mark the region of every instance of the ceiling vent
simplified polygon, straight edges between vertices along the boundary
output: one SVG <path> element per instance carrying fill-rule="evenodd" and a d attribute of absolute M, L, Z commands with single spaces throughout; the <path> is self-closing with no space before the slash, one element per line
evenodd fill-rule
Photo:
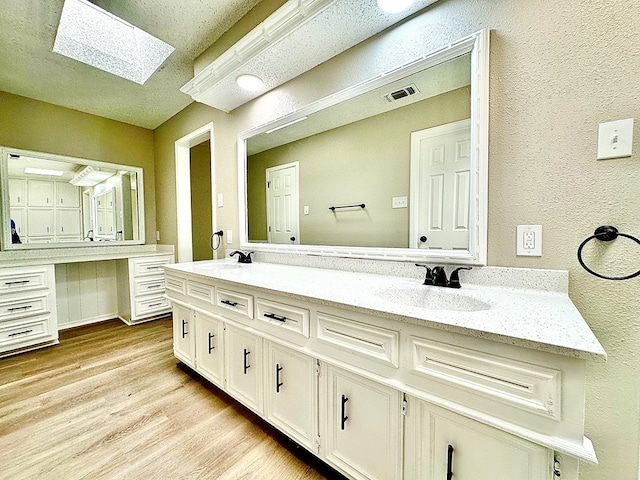
<path fill-rule="evenodd" d="M 393 102 L 420 92 L 415 84 L 411 84 L 400 89 L 390 93 L 384 96 L 389 102 Z"/>

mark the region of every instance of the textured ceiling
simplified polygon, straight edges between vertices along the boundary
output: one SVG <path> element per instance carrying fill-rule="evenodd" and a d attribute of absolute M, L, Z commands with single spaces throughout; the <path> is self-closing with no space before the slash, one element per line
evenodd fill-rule
<path fill-rule="evenodd" d="M 260 0 L 94 0 L 93 3 L 177 48 L 159 70 L 142 86 L 52 52 L 57 28 L 64 0 L 1 0 L 0 5 L 0 67 L 0 90 L 143 127 L 153 129 L 191 103 L 191 98 L 179 90 L 193 75 L 194 60 L 200 54 L 257 4 Z"/>

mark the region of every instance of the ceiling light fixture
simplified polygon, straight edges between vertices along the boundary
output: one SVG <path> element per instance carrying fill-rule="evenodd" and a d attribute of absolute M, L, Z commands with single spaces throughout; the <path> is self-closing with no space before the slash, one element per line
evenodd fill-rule
<path fill-rule="evenodd" d="M 175 49 L 171 46 L 136 27 L 85 0 L 65 0 L 55 41 L 53 51 L 60 54 L 142 85 L 162 64 Z"/>
<path fill-rule="evenodd" d="M 27 168 L 24 168 L 24 173 L 27 174 L 39 175 L 48 176 L 61 176 L 65 173 L 63 171 L 50 169 L 45 169 L 29 167 L 25 167 Z"/>
<path fill-rule="evenodd" d="M 264 86 L 264 82 L 259 77 L 249 74 L 242 74 L 236 78 L 237 84 L 243 89 L 251 91 L 256 91 L 262 89 Z"/>
<path fill-rule="evenodd" d="M 73 177 L 69 182 L 70 183 L 76 186 L 94 186 L 117 174 L 115 170 L 103 169 L 96 167 L 86 166 Z"/>
<path fill-rule="evenodd" d="M 406 10 L 410 8 L 414 2 L 414 0 L 377 0 L 378 5 L 380 9 L 386 13 L 392 14 L 399 13 Z"/>

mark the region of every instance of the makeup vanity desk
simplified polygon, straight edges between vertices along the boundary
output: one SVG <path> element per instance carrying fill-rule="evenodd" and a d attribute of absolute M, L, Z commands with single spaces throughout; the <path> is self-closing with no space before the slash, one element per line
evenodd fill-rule
<path fill-rule="evenodd" d="M 119 318 L 130 325 L 155 319 L 170 312 L 170 306 L 164 296 L 165 288 L 162 266 L 174 262 L 174 246 L 155 245 L 113 246 L 101 246 L 11 251 L 0 252 L 0 357 L 59 343 L 58 330 L 115 318 Z"/>

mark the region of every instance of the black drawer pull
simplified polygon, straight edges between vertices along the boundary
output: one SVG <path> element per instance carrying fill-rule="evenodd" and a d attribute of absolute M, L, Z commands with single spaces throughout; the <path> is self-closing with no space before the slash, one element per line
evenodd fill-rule
<path fill-rule="evenodd" d="M 216 335 L 210 332 L 208 334 L 208 352 L 210 355 L 215 348 L 212 344 L 212 340 L 215 336 Z"/>
<path fill-rule="evenodd" d="M 454 447 L 450 444 L 448 445 L 447 464 L 447 480 L 452 480 L 453 476 L 452 465 L 453 461 L 453 457 Z"/>
<path fill-rule="evenodd" d="M 244 349 L 244 359 L 243 372 L 246 376 L 247 372 L 247 371 L 250 367 L 250 365 L 248 365 L 248 356 L 250 353 L 251 352 L 246 349 Z"/>
<path fill-rule="evenodd" d="M 147 270 L 158 269 L 162 267 L 159 265 L 156 265 L 152 266 L 147 266 L 146 268 Z"/>
<path fill-rule="evenodd" d="M 282 322 L 286 322 L 287 318 L 286 316 L 281 316 L 273 313 L 265 312 L 263 315 L 264 317 L 276 320 Z"/>
<path fill-rule="evenodd" d="M 155 284 L 157 285 L 153 285 L 147 286 L 147 289 L 154 289 L 159 288 L 163 285 L 159 284 Z"/>
<path fill-rule="evenodd" d="M 16 332 L 8 335 L 8 337 L 12 337 L 27 334 L 33 332 L 33 330 L 31 329 L 23 331 L 20 332 Z"/>
<path fill-rule="evenodd" d="M 20 280 L 22 281 L 17 281 L 5 282 L 5 285 L 12 285 L 23 284 L 30 283 L 30 280 Z"/>
<path fill-rule="evenodd" d="M 343 394 L 341 397 L 341 430 L 345 430 L 345 424 L 349 417 L 345 415 L 346 411 L 346 402 L 350 399 Z"/>
<path fill-rule="evenodd" d="M 28 306 L 16 307 L 8 308 L 8 311 L 11 312 L 19 310 L 26 310 L 33 307 L 32 305 L 26 305 Z"/>
<path fill-rule="evenodd" d="M 157 303 L 150 304 L 149 303 L 148 308 L 151 308 L 163 305 L 162 301 Z"/>
<path fill-rule="evenodd" d="M 283 368 L 278 364 L 276 364 L 276 393 L 280 393 L 280 389 L 283 385 L 283 382 L 281 382 L 280 373 L 282 372 Z"/>
<path fill-rule="evenodd" d="M 188 333 L 185 328 L 188 322 L 186 322 L 188 321 L 183 319 L 182 322 L 182 338 L 185 338 Z"/>
<path fill-rule="evenodd" d="M 234 308 L 239 305 L 239 304 L 240 303 L 229 300 L 224 299 L 219 302 L 222 303 L 222 304 L 230 306 Z"/>

